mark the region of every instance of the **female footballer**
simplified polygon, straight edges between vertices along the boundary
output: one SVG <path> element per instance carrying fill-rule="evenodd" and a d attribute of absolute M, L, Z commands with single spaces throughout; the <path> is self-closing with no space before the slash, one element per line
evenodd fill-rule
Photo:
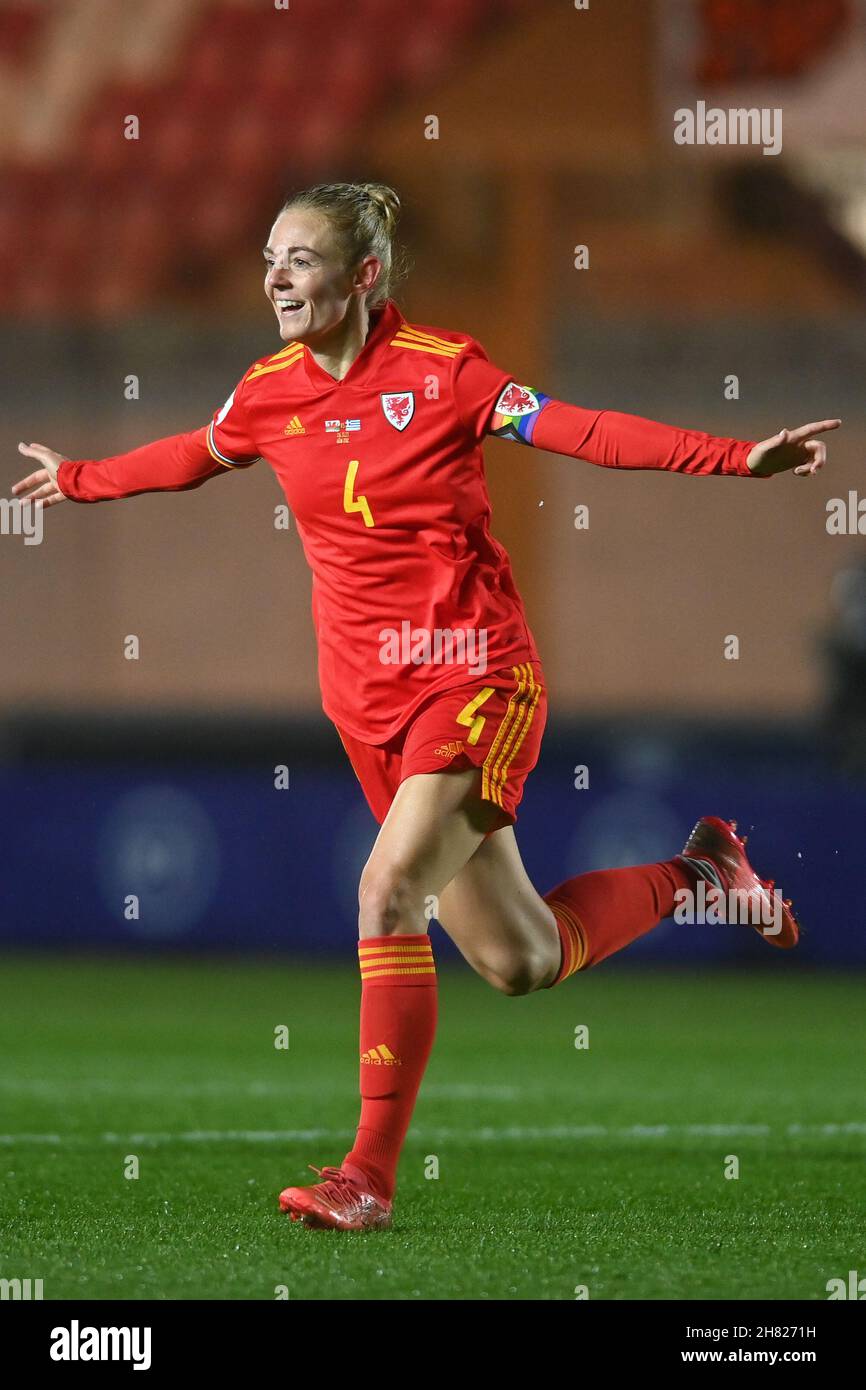
<path fill-rule="evenodd" d="M 281 1193 L 280 1208 L 309 1226 L 364 1230 L 390 1226 L 398 1160 L 435 1035 L 438 982 L 428 929 L 430 908 L 475 971 L 508 996 L 550 988 L 618 951 L 673 913 L 675 893 L 704 879 L 722 893 L 748 892 L 774 908 L 761 929 L 770 945 L 791 949 L 800 935 L 793 910 L 751 867 L 735 826 L 713 816 L 699 820 L 681 853 L 664 862 L 581 874 L 540 896 L 523 868 L 513 828 L 526 777 L 537 762 L 546 713 L 545 679 L 506 552 L 492 535 L 481 445 L 488 434 L 607 467 L 765 478 L 776 473 L 815 474 L 825 463 L 826 445 L 815 436 L 839 427 L 837 418 L 783 430 L 760 443 L 721 438 L 620 413 L 579 408 L 518 383 L 464 333 L 407 323 L 391 295 L 398 196 L 383 184 L 330 184 L 299 191 L 283 206 L 269 234 L 264 285 L 284 345 L 253 364 L 209 425 L 102 461 L 71 461 L 42 444 L 19 445 L 40 466 L 12 490 L 46 508 L 68 499 L 82 503 L 198 487 L 207 480 L 266 459 L 284 488 L 311 570 L 323 708 L 335 725 L 380 829 L 359 885 L 360 1029 L 360 1118 L 355 1142 L 340 1166 L 314 1169 L 322 1181 Z"/>

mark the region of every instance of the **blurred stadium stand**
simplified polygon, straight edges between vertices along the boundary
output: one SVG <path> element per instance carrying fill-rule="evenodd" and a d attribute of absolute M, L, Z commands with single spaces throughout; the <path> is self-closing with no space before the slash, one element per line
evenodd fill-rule
<path fill-rule="evenodd" d="M 822 478 L 761 484 L 616 475 L 494 441 L 487 450 L 497 533 L 509 548 L 545 662 L 554 710 L 546 749 L 519 823 L 527 861 L 545 885 L 584 866 L 671 853 L 699 813 L 716 810 L 758 825 L 782 882 L 819 926 L 806 943 L 809 960 L 863 959 L 851 927 L 864 917 L 849 829 L 863 821 L 862 655 L 838 608 L 865 556 L 862 535 L 827 536 L 826 502 L 862 485 L 866 319 L 866 8 L 862 1 L 624 0 L 579 12 L 554 0 L 294 1 L 286 12 L 262 1 L 72 0 L 65 4 L 0 3 L 0 374 L 8 479 L 18 438 L 37 438 L 73 457 L 101 457 L 204 422 L 274 337 L 262 298 L 260 245 L 285 191 L 313 180 L 383 178 L 400 191 L 413 272 L 397 297 L 410 320 L 471 332 L 516 377 L 585 406 L 620 409 L 744 439 L 837 413 L 846 424 Z M 351 932 L 353 880 L 373 826 L 318 707 L 306 568 L 295 533 L 273 530 L 276 482 L 264 466 L 189 494 L 51 513 L 42 546 L 1 540 L 0 799 L 16 874 L 0 923 L 7 940 L 243 945 L 338 944 Z M 784 151 L 674 145 L 673 111 L 695 102 L 784 108 Z M 645 958 L 753 959 L 752 942 L 708 928 L 688 946 L 667 927 L 636 949 Z M 163 925 L 120 921 L 115 886 L 133 865 Z M 288 763 L 293 783 L 274 816 L 273 765 Z M 576 762 L 592 764 L 592 795 L 571 787 Z M 122 660 L 122 637 L 141 635 L 142 660 Z M 722 660 L 725 634 L 741 637 L 740 661 Z M 590 247 L 590 271 L 573 269 L 574 246 Z M 590 506 L 590 530 L 574 531 L 575 505 Z M 723 394 L 729 373 L 740 378 L 739 399 Z M 439 118 L 439 140 L 423 138 L 429 115 Z M 140 121 L 139 140 L 122 135 L 129 115 Z M 124 395 L 130 373 L 141 383 L 138 400 Z"/>
<path fill-rule="evenodd" d="M 346 150 L 371 116 L 412 84 L 434 80 L 477 35 L 483 22 L 500 24 L 523 0 L 431 0 L 408 18 L 404 0 L 360 0 L 350 8 L 296 0 L 290 11 L 277 11 L 273 4 L 218 0 L 142 0 L 133 7 L 110 0 L 75 0 L 51 16 L 41 4 L 10 4 L 0 17 L 0 58 L 15 63 L 29 99 L 10 105 L 2 156 L 8 213 L 3 224 L 2 252 L 8 267 L 0 309 L 25 314 L 43 314 L 53 303 L 52 287 L 32 274 L 32 248 L 44 233 L 47 189 L 52 190 L 52 246 L 65 265 L 65 304 L 76 312 L 109 316 L 135 311 L 186 280 L 192 267 L 197 282 L 261 231 L 289 163 L 294 178 L 314 178 L 318 168 Z M 118 138 L 131 114 L 139 121 L 139 136 Z M 308 62 L 307 54 L 318 54 L 325 64 Z"/>

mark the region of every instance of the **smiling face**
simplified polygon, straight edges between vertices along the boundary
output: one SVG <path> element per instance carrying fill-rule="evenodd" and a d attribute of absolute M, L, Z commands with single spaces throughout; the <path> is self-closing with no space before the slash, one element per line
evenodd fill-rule
<path fill-rule="evenodd" d="M 324 339 L 344 321 L 351 301 L 369 292 L 378 277 L 381 263 L 373 256 L 365 257 L 354 271 L 344 264 L 327 218 L 312 210 L 299 208 L 286 210 L 274 223 L 264 255 L 267 267 L 264 288 L 276 314 L 281 340 L 311 342 Z"/>

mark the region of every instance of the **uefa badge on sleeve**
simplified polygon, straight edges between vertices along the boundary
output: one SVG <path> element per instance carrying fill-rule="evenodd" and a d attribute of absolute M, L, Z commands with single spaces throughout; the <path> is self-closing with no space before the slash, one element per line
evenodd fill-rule
<path fill-rule="evenodd" d="M 399 431 L 403 431 L 407 426 L 414 415 L 415 401 L 413 392 L 400 392 L 382 393 L 380 397 L 384 415 L 390 424 Z"/>

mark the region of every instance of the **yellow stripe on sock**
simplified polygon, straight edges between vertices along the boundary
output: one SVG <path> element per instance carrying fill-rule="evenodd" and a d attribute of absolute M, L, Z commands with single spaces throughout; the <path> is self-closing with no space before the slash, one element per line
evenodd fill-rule
<path fill-rule="evenodd" d="M 432 955 L 432 947 L 428 942 L 418 947 L 391 947 L 383 946 L 359 948 L 359 959 L 363 961 L 385 957 L 392 959 L 405 959 L 409 960 Z"/>
<path fill-rule="evenodd" d="M 432 951 L 426 951 L 376 951 L 364 952 L 364 956 L 359 956 L 359 965 L 382 965 L 386 962 L 396 965 L 417 965 L 418 960 L 432 960 Z"/>
<path fill-rule="evenodd" d="M 368 955 L 359 958 L 359 964 L 361 969 L 374 965 L 406 965 L 432 963 L 434 958 L 432 951 L 420 953 L 393 953 L 385 952 Z"/>
<path fill-rule="evenodd" d="M 577 918 L 565 904 L 558 900 L 552 901 L 548 899 L 547 903 L 556 918 L 564 926 L 567 938 L 572 948 L 571 959 L 567 962 L 563 961 L 563 970 L 558 982 L 583 968 L 587 953 L 587 945 L 583 927 Z"/>
<path fill-rule="evenodd" d="M 376 978 L 383 976 L 398 976 L 428 974 L 436 974 L 435 964 L 428 966 L 417 966 L 387 969 L 366 969 L 361 971 L 362 979 Z"/>
<path fill-rule="evenodd" d="M 392 944 L 367 944 L 359 941 L 358 952 L 363 955 L 385 951 L 409 953 L 418 953 L 432 949 L 429 939 L 421 938 L 417 942 Z"/>
<path fill-rule="evenodd" d="M 359 967 L 362 980 L 381 977 L 414 974 L 436 974 L 435 964 L 430 939 L 425 937 L 417 941 L 390 945 L 386 943 L 367 944 L 359 942 Z"/>

